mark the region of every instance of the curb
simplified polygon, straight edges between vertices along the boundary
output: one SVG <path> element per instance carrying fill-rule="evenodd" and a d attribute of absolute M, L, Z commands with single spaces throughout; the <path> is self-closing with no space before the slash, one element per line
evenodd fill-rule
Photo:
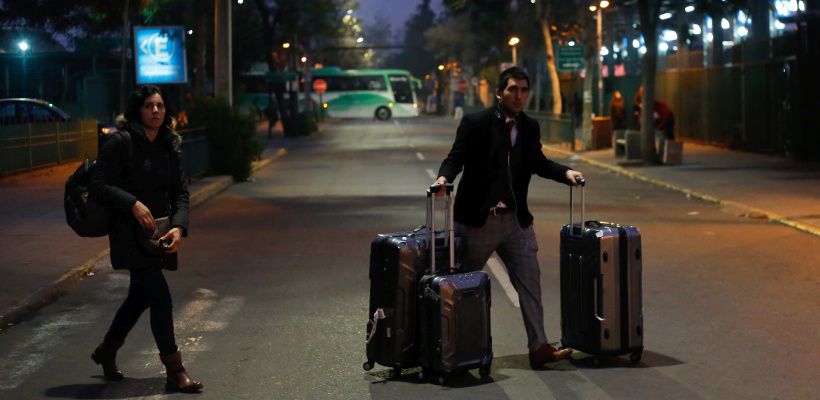
<path fill-rule="evenodd" d="M 820 236 L 820 228 L 818 228 L 788 219 L 775 212 L 761 209 L 747 205 L 731 200 L 725 200 L 681 186 L 656 179 L 647 177 L 628 170 L 622 167 L 599 161 L 580 155 L 574 152 L 551 146 L 546 145 L 542 145 L 542 151 L 545 150 L 571 157 L 575 157 L 581 161 L 601 168 L 606 169 L 629 178 L 682 193 L 689 197 L 693 197 L 698 199 L 728 207 L 734 207 L 752 213 L 764 215 L 769 221 L 781 224 L 815 236 Z"/>
<path fill-rule="evenodd" d="M 0 332 L 12 326 L 18 321 L 30 313 L 36 311 L 57 299 L 86 277 L 91 275 L 96 265 L 110 253 L 110 249 L 106 248 L 82 264 L 71 269 L 55 280 L 41 287 L 20 302 L 1 312 L 0 319 Z M 205 202 L 230 187 L 234 182 L 230 176 L 220 176 L 213 182 L 205 186 L 190 196 L 190 208 L 193 208 Z M 280 148 L 275 154 L 252 164 L 252 171 L 257 171 L 269 165 L 275 160 L 284 156 L 288 153 L 284 148 Z"/>

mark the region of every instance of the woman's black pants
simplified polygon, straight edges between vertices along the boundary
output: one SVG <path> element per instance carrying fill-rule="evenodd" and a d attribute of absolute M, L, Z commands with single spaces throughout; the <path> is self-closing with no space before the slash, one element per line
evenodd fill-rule
<path fill-rule="evenodd" d="M 151 329 L 161 356 L 176 353 L 178 349 L 175 342 L 172 309 L 172 300 L 166 280 L 161 269 L 155 268 L 130 270 L 130 282 L 128 295 L 118 310 L 106 335 L 106 339 L 113 339 L 119 341 L 123 341 L 146 309 L 150 308 L 150 317 Z"/>

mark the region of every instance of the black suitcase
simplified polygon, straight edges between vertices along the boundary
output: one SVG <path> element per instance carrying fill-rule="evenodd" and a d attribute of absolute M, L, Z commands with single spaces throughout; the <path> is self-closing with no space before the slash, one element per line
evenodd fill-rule
<path fill-rule="evenodd" d="M 431 260 L 431 273 L 422 277 L 419 286 L 419 324 L 420 364 L 422 368 L 422 377 L 436 380 L 440 385 L 445 385 L 449 377 L 457 373 L 478 368 L 481 378 L 489 377 L 493 355 L 490 320 L 490 311 L 491 301 L 489 276 L 484 272 L 456 273 L 455 263 L 449 262 L 449 272 L 437 273 L 435 256 Z M 450 241 L 454 241 L 452 214 L 452 204 L 450 200 L 451 185 L 447 185 L 446 194 L 448 207 L 446 213 L 447 229 Z M 434 186 L 428 191 L 429 207 L 433 209 L 432 193 L 442 188 Z M 435 223 L 431 217 L 431 226 Z"/>
<path fill-rule="evenodd" d="M 562 346 L 572 348 L 594 356 L 601 355 L 623 355 L 629 353 L 632 363 L 639 363 L 643 350 L 643 329 L 641 272 L 642 268 L 641 240 L 638 228 L 599 221 L 584 221 L 584 202 L 582 185 L 582 224 L 573 224 L 572 211 L 572 188 L 570 196 L 570 223 L 562 228 L 560 238 L 560 274 Z"/>
<path fill-rule="evenodd" d="M 411 231 L 380 234 L 371 242 L 369 277 L 371 282 L 370 291 L 369 319 L 366 332 L 366 351 L 367 361 L 362 365 L 365 370 L 371 370 L 375 363 L 392 368 L 391 376 L 399 376 L 402 369 L 418 366 L 418 349 L 416 338 L 418 332 L 417 319 L 417 297 L 419 280 L 425 273 L 430 271 L 430 235 L 431 229 L 426 225 Z M 440 229 L 436 234 L 436 259 L 447 260 L 450 255 L 450 247 L 446 232 Z M 455 238 L 456 247 L 452 254 L 459 254 L 460 238 Z M 428 221 L 430 211 L 428 207 Z"/>

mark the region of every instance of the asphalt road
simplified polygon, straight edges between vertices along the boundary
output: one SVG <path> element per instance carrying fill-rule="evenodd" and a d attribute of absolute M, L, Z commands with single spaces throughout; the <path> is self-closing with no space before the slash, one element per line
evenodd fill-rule
<path fill-rule="evenodd" d="M 621 399 L 644 398 L 683 399 L 790 399 L 815 398 L 820 390 L 816 370 L 820 356 L 820 255 L 817 238 L 786 227 L 733 215 L 731 211 L 563 158 L 555 159 L 584 172 L 588 179 L 586 217 L 639 226 L 643 241 L 645 350 L 642 364 L 632 368 L 625 358 L 606 359 L 596 367 L 585 354 L 576 353 L 573 360 L 555 363 L 549 371 L 529 370 L 521 313 L 504 287 L 503 267 L 487 268 L 493 280 L 492 326 L 495 358 L 490 382 L 479 381 L 476 373 L 456 379 L 447 388 L 419 381 L 412 370 L 396 380 L 386 380 L 387 368 L 362 371 L 368 300 L 369 244 L 375 233 L 408 229 L 424 223 L 425 201 L 424 192 L 453 138 L 456 122 L 443 120 L 347 121 L 325 125 L 320 135 L 285 142 L 289 154 L 256 173 L 255 181 L 236 185 L 196 210 L 181 254 L 179 271 L 167 273 L 174 299 L 177 338 L 190 373 L 205 384 L 202 399 L 462 399 Z M 76 286 L 71 293 L 0 335 L 0 399 L 68 398 L 73 399 L 183 398 L 191 395 L 164 394 L 163 373 L 145 315 L 120 351 L 119 364 L 128 379 L 108 384 L 88 356 L 104 333 L 128 286 L 128 273 L 114 272 L 103 262 L 95 275 Z M 559 341 L 558 232 L 568 220 L 568 187 L 538 178 L 532 182 L 529 199 L 539 243 L 547 335 L 551 341 Z"/>

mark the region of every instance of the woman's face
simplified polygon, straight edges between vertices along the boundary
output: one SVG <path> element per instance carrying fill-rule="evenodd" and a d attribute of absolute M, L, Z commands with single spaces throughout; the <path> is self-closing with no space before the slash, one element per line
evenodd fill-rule
<path fill-rule="evenodd" d="M 153 94 L 145 99 L 140 111 L 142 124 L 147 128 L 154 130 L 157 130 L 161 127 L 164 120 L 166 111 L 162 97 L 158 94 Z"/>

